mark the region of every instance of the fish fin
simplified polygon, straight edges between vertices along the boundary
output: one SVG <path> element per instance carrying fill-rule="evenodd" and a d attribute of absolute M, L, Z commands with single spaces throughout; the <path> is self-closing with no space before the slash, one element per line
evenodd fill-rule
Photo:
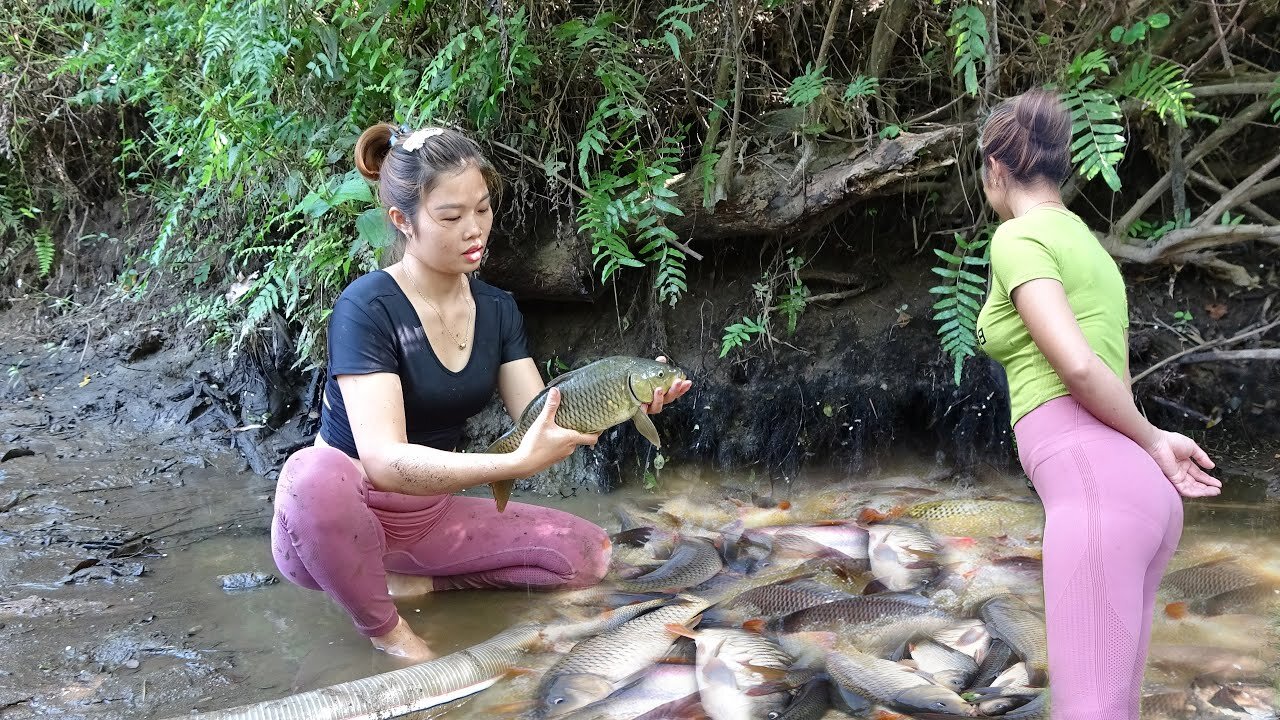
<path fill-rule="evenodd" d="M 774 680 L 754 685 L 744 690 L 743 694 L 749 696 L 756 696 L 769 695 L 777 693 L 788 692 L 804 684 L 786 680 Z"/>
<path fill-rule="evenodd" d="M 643 410 L 638 408 L 632 419 L 635 426 L 638 431 L 657 448 L 661 449 L 661 441 L 656 428 L 649 416 Z"/>
<path fill-rule="evenodd" d="M 516 481 L 509 479 L 491 482 L 490 486 L 499 513 L 503 513 L 510 497 L 511 491 Z"/>
<path fill-rule="evenodd" d="M 761 618 L 755 618 L 745 621 L 742 625 L 743 629 L 749 632 L 760 634 L 764 633 L 766 629 L 766 621 Z"/>
<path fill-rule="evenodd" d="M 732 670 L 725 662 L 718 657 L 713 655 L 705 661 L 700 669 L 700 673 L 705 682 L 721 684 L 737 688 L 737 683 L 736 676 Z"/>
<path fill-rule="evenodd" d="M 831 687 L 837 690 L 838 698 L 845 706 L 849 710 L 855 715 L 859 715 L 866 712 L 872 708 L 872 703 L 867 699 L 861 695 L 845 688 L 835 682 L 831 682 Z M 844 711 L 844 708 L 837 707 L 838 710 Z"/>
<path fill-rule="evenodd" d="M 1028 662 L 1027 667 L 1029 682 L 1029 686 L 1034 687 L 1047 687 L 1048 683 L 1048 673 L 1047 668 L 1033 666 Z"/>
<path fill-rule="evenodd" d="M 508 679 L 515 677 L 527 676 L 539 673 L 537 669 L 521 666 L 512 666 L 505 671 L 504 676 Z"/>
<path fill-rule="evenodd" d="M 865 524 L 884 522 L 892 520 L 902 516 L 906 509 L 903 505 L 892 506 L 889 510 L 883 512 L 869 507 L 864 507 L 859 513 L 857 518 L 860 523 Z"/>
<path fill-rule="evenodd" d="M 637 716 L 632 720 L 702 720 L 707 716 L 701 704 L 700 693 L 694 692 L 684 697 L 657 707 L 641 715 Z"/>
<path fill-rule="evenodd" d="M 782 681 L 793 677 L 791 672 L 785 668 L 779 668 L 755 665 L 750 663 L 742 663 L 742 667 L 765 678 L 766 680 L 777 681 Z"/>
<path fill-rule="evenodd" d="M 863 590 L 863 595 L 870 595 L 890 592 L 889 589 L 883 580 L 875 579 L 868 583 Z"/>
<path fill-rule="evenodd" d="M 1165 614 L 1172 619 L 1185 619 L 1189 614 L 1189 607 L 1188 603 L 1184 601 L 1168 603 L 1165 608 Z"/>
<path fill-rule="evenodd" d="M 655 528 L 649 527 L 638 527 L 621 531 L 610 536 L 610 541 L 616 545 L 623 545 L 631 547 L 641 547 L 650 540 L 655 532 Z"/>
<path fill-rule="evenodd" d="M 664 626 L 666 631 L 676 635 L 692 639 L 696 639 L 697 635 L 698 634 L 683 624 L 677 623 L 669 623 Z"/>
<path fill-rule="evenodd" d="M 665 656 L 655 662 L 655 664 L 688 666 L 688 665 L 696 665 L 696 660 L 692 658 L 677 656 Z"/>

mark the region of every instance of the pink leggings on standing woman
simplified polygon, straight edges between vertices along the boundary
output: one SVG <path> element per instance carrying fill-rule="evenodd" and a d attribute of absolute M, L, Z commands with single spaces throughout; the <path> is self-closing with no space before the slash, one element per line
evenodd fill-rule
<path fill-rule="evenodd" d="M 358 466 L 339 449 L 310 446 L 292 455 L 285 463 L 277 485 L 272 533 L 273 556 L 280 571 L 294 584 L 328 593 L 350 616 L 361 634 L 370 637 L 382 636 L 396 627 L 399 616 L 386 585 L 386 572 L 433 577 L 434 589 L 502 588 L 544 590 L 584 587 L 598 583 L 608 569 L 612 549 L 605 530 L 581 518 L 555 509 L 513 502 L 500 514 L 491 498 L 446 495 L 420 496 L 380 491 L 372 487 Z"/>
<path fill-rule="evenodd" d="M 1044 582 L 1052 716 L 1054 720 L 1136 720 L 1153 619 L 1155 593 L 1181 536 L 1183 513 L 1181 497 L 1149 455 L 1126 436 L 1102 423 L 1070 396 L 1050 400 L 1020 419 L 1014 429 L 1021 463 L 1043 503 L 1047 515 L 1043 541 Z"/>

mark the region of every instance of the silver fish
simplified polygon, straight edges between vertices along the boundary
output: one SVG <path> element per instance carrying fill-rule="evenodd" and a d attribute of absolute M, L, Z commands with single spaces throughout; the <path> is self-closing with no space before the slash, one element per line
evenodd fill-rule
<path fill-rule="evenodd" d="M 833 652 L 828 656 L 826 666 L 832 680 L 844 689 L 902 712 L 926 712 L 970 716 L 974 714 L 974 708 L 955 692 L 933 683 L 899 664 L 855 651 Z"/>
<path fill-rule="evenodd" d="M 669 651 L 678 636 L 666 626 L 690 624 L 709 605 L 705 599 L 682 595 L 679 601 L 656 609 L 627 622 L 616 629 L 582 641 L 546 671 L 536 693 L 537 703 L 532 714 L 537 719 L 557 717 L 600 700 L 637 679 L 653 664 Z"/>

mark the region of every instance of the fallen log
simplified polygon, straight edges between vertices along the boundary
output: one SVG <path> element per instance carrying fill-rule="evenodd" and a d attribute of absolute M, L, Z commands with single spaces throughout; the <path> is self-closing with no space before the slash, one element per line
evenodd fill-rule
<path fill-rule="evenodd" d="M 801 232 L 824 225 L 859 201 L 897 191 L 903 184 L 955 164 L 962 131 L 960 127 L 948 127 L 918 134 L 906 133 L 870 146 L 846 143 L 816 143 L 806 176 L 794 184 L 787 181 L 799 161 L 799 154 L 760 153 L 745 159 L 745 164 L 726 184 L 727 197 L 710 210 L 702 207 L 702 175 L 697 169 L 689 172 L 670 186 L 679 196 L 672 201 L 685 215 L 668 217 L 665 223 L 681 237 L 696 237 L 700 240 Z"/>

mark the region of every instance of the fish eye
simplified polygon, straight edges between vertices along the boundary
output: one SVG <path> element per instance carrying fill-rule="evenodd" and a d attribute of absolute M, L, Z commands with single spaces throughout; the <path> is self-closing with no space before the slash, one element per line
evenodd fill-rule
<path fill-rule="evenodd" d="M 767 716 L 767 720 L 777 720 L 782 717 L 780 712 L 776 711 L 770 711 Z"/>

